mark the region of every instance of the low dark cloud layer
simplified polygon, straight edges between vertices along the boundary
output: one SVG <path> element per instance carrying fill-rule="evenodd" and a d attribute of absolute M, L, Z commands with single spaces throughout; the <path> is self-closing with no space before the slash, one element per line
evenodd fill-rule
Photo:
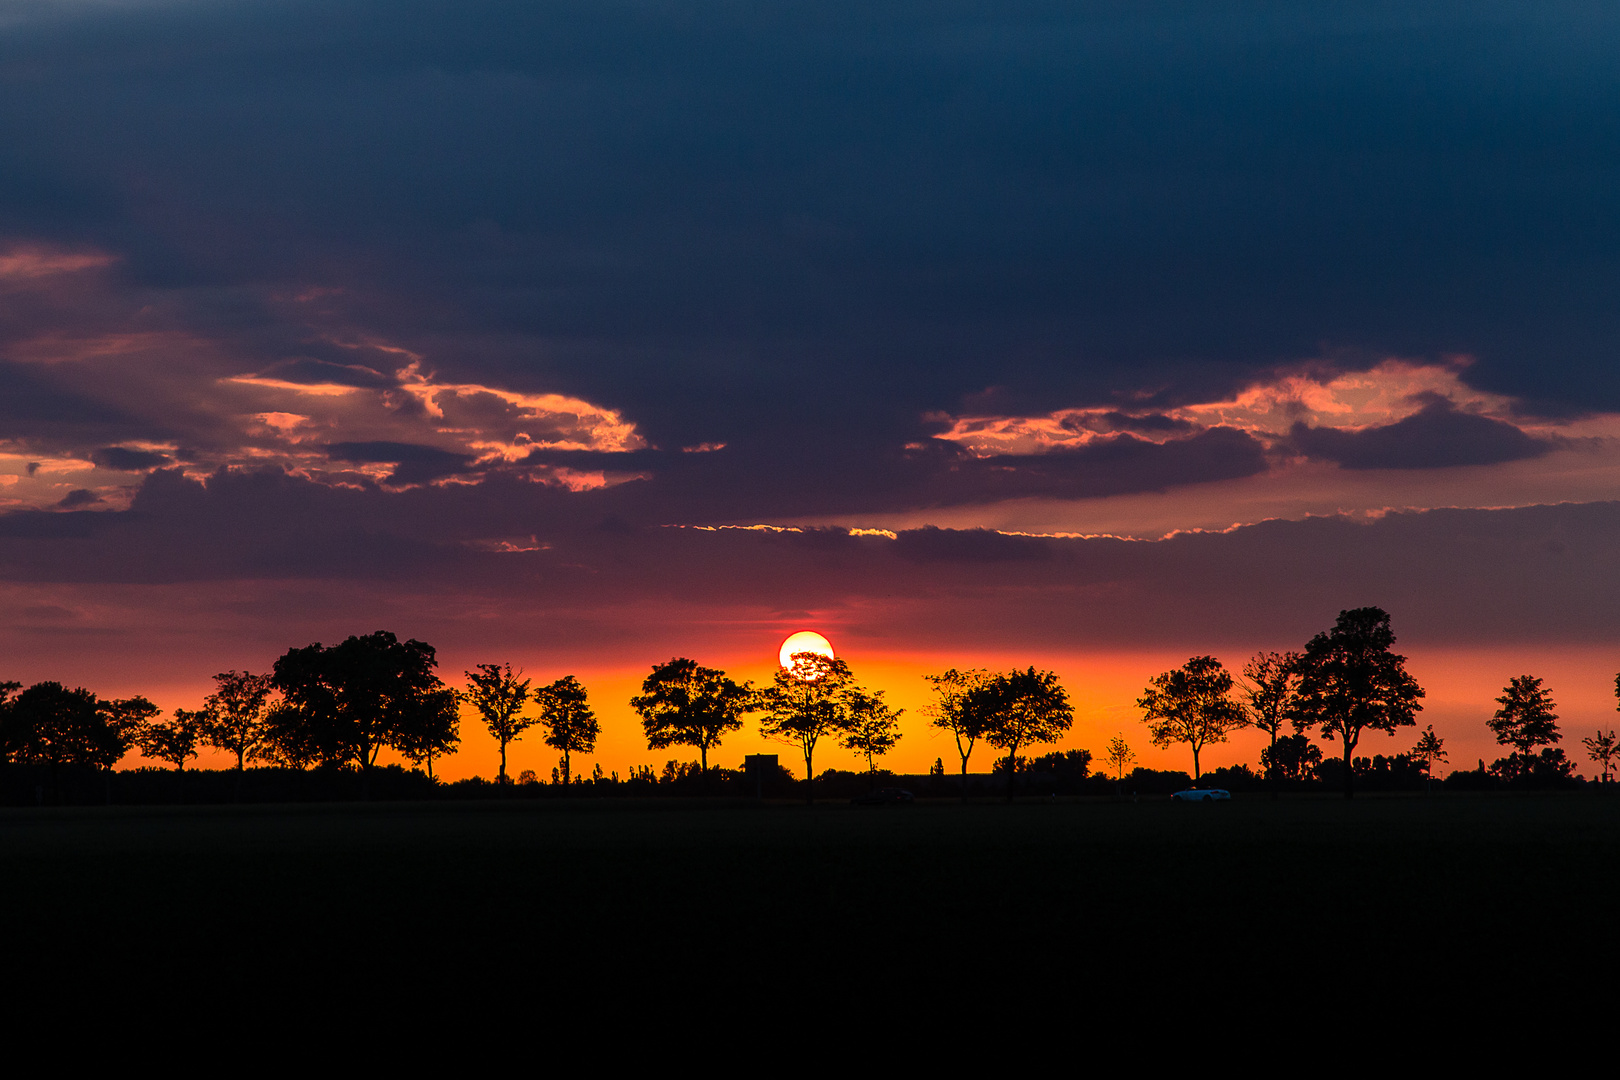
<path fill-rule="evenodd" d="M 298 641 L 393 613 L 449 646 L 519 629 L 524 646 L 610 660 L 624 649 L 696 648 L 696 642 L 748 641 L 785 621 L 810 619 L 865 647 L 1055 650 L 1173 644 L 1197 651 L 1258 642 L 1302 642 L 1344 608 L 1376 604 L 1394 613 L 1399 633 L 1430 645 L 1620 641 L 1620 566 L 1613 555 L 1620 503 L 1400 513 L 1365 522 L 1342 517 L 1270 522 L 1217 533 L 1184 533 L 1159 541 L 1037 537 L 926 528 L 883 537 L 830 530 L 639 528 L 608 517 L 567 521 L 478 488 L 424 489 L 403 493 L 335 489 L 287 477 L 241 477 L 206 488 L 159 472 L 130 511 L 41 512 L 0 518 L 0 593 L 88 613 L 83 625 L 95 627 L 99 603 L 147 610 L 143 632 L 181 633 L 185 627 L 158 627 L 194 598 L 229 635 Z"/>
<path fill-rule="evenodd" d="M 1539 456 L 1553 449 L 1552 441 L 1532 437 L 1511 423 L 1458 411 L 1449 400 L 1440 399 L 1427 402 L 1419 412 L 1392 424 L 1353 431 L 1296 424 L 1291 434 L 1292 445 L 1308 457 L 1335 462 L 1348 469 L 1422 469 L 1466 465 L 1494 464 Z"/>

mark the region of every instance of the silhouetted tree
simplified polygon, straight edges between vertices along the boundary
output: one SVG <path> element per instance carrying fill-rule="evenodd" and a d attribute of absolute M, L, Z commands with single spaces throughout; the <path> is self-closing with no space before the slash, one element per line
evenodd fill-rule
<path fill-rule="evenodd" d="M 529 697 L 531 680 L 518 680 L 513 674 L 509 665 L 482 664 L 474 671 L 464 672 L 469 684 L 464 697 L 478 710 L 490 733 L 498 741 L 500 756 L 498 783 L 507 783 L 507 748 L 509 743 L 521 737 L 522 733 L 538 721 L 538 717 L 523 717 L 522 710 Z"/>
<path fill-rule="evenodd" d="M 1591 760 L 1600 764 L 1602 770 L 1600 780 L 1603 785 L 1608 784 L 1615 760 L 1620 756 L 1620 741 L 1617 741 L 1616 732 L 1612 729 L 1606 733 L 1599 729 L 1594 737 L 1581 739 L 1583 744 Z"/>
<path fill-rule="evenodd" d="M 1500 745 L 1513 745 L 1512 766 L 1506 771 L 1525 780 L 1530 780 L 1537 762 L 1535 749 L 1561 740 L 1550 692 L 1539 678 L 1526 675 L 1511 679 L 1502 696 L 1496 699 L 1500 707 L 1487 723 Z"/>
<path fill-rule="evenodd" d="M 654 666 L 642 685 L 642 693 L 629 701 L 641 718 L 649 749 L 663 749 L 680 744 L 699 749 L 701 771 L 707 773 L 707 752 L 721 742 L 722 737 L 741 728 L 744 714 L 759 710 L 758 697 L 749 683 L 737 684 L 720 670 L 704 667 L 685 657 Z"/>
<path fill-rule="evenodd" d="M 170 721 L 156 721 L 148 724 L 136 735 L 136 741 L 144 756 L 171 764 L 178 771 L 183 771 L 187 760 L 198 757 L 198 749 L 207 719 L 205 710 L 188 710 L 177 707 Z"/>
<path fill-rule="evenodd" d="M 1247 722 L 1268 735 L 1268 747 L 1274 748 L 1283 724 L 1295 721 L 1294 710 L 1298 695 L 1300 652 L 1259 652 L 1245 665 L 1240 693 L 1244 703 Z M 1277 797 L 1277 775 L 1268 766 L 1267 773 L 1273 799 Z"/>
<path fill-rule="evenodd" d="M 1205 745 L 1227 741 L 1229 731 L 1244 721 L 1243 709 L 1231 698 L 1233 678 L 1213 656 L 1195 656 L 1180 668 L 1155 676 L 1137 702 L 1154 746 L 1165 748 L 1176 742 L 1187 743 L 1192 750 L 1195 784 L 1200 776 L 1200 751 Z"/>
<path fill-rule="evenodd" d="M 1017 752 L 1020 748 L 1057 741 L 1072 725 L 1073 715 L 1067 694 L 1054 672 L 1031 669 L 999 674 L 969 692 L 968 710 L 986 717 L 983 738 L 993 746 L 1005 751 L 1008 777 L 1007 800 L 1012 801 L 1017 767 Z"/>
<path fill-rule="evenodd" d="M 1424 692 L 1404 667 L 1405 657 L 1390 652 L 1394 639 L 1388 614 L 1377 606 L 1341 611 L 1334 627 L 1311 638 L 1300 662 L 1301 682 L 1296 712 L 1302 728 L 1317 727 L 1324 739 L 1338 739 L 1343 747 L 1345 797 L 1354 796 L 1353 752 L 1364 730 L 1371 729 L 1392 735 L 1398 726 L 1413 726 Z"/>
<path fill-rule="evenodd" d="M 587 703 L 586 688 L 573 676 L 569 674 L 536 693 L 541 715 L 540 721 L 546 730 L 546 744 L 562 752 L 562 784 L 567 785 L 570 780 L 571 753 L 592 753 L 600 730 L 597 719 Z"/>
<path fill-rule="evenodd" d="M 1294 782 L 1300 782 L 1315 779 L 1323 759 L 1322 751 L 1303 734 L 1279 737 L 1271 746 L 1261 749 L 1261 763 L 1268 776 L 1275 774 L 1279 778 Z"/>
<path fill-rule="evenodd" d="M 761 691 L 760 704 L 764 715 L 760 729 L 765 737 L 797 745 L 803 754 L 806 768 L 806 803 L 813 802 L 813 752 L 821 737 L 835 736 L 848 728 L 850 721 L 848 690 L 853 687 L 853 675 L 844 660 L 806 652 L 793 654 L 791 666 L 777 671 L 770 687 Z"/>
<path fill-rule="evenodd" d="M 1443 748 L 1445 741 L 1437 736 L 1432 725 L 1428 725 L 1418 739 L 1413 750 L 1413 756 L 1423 761 L 1423 769 L 1426 781 L 1426 790 L 1432 790 L 1433 762 L 1446 760 L 1448 755 Z"/>
<path fill-rule="evenodd" d="M 399 731 L 393 745 L 413 765 L 425 768 L 427 777 L 433 780 L 433 762 L 435 757 L 453 754 L 459 746 L 459 694 L 449 687 L 423 692 L 406 705 Z"/>
<path fill-rule="evenodd" d="M 7 717 L 13 702 L 15 693 L 22 688 L 22 683 L 14 681 L 0 681 L 0 762 L 10 761 L 11 757 L 10 749 L 6 743 L 6 733 L 8 729 Z"/>
<path fill-rule="evenodd" d="M 136 745 L 140 735 L 162 710 L 143 696 L 100 702 L 99 708 L 112 736 L 90 763 L 109 772 Z"/>
<path fill-rule="evenodd" d="M 70 690 L 58 682 L 48 681 L 32 685 L 16 696 L 6 711 L 4 741 L 8 757 L 14 761 L 47 765 L 53 793 L 58 790 L 60 769 L 66 766 L 109 768 L 128 750 L 124 732 L 109 722 L 110 712 L 93 693 L 80 687 Z"/>
<path fill-rule="evenodd" d="M 364 637 L 354 636 L 328 649 L 319 643 L 289 651 L 274 664 L 273 683 L 309 730 L 306 734 L 324 762 L 338 766 L 353 764 L 362 772 L 364 796 L 369 797 L 369 775 L 383 747 L 401 748 L 410 741 L 412 729 L 432 707 L 422 699 L 446 689 L 433 670 L 437 664 L 434 647 L 413 639 L 402 643 L 390 632 L 378 631 Z"/>
<path fill-rule="evenodd" d="M 1116 780 L 1123 782 L 1124 768 L 1136 759 L 1136 755 L 1123 738 L 1122 733 L 1118 733 L 1107 745 L 1106 759 L 1116 775 Z"/>
<path fill-rule="evenodd" d="M 265 715 L 262 740 L 254 753 L 256 759 L 273 766 L 302 772 L 323 759 L 317 740 L 317 731 L 297 706 L 282 701 L 272 706 Z"/>
<path fill-rule="evenodd" d="M 853 688 L 848 694 L 849 725 L 837 735 L 842 748 L 865 755 L 869 773 L 875 773 L 874 758 L 882 756 L 892 749 L 901 737 L 897 720 L 904 710 L 893 710 L 884 700 L 884 691 L 868 693 Z"/>
<path fill-rule="evenodd" d="M 977 740 L 984 735 L 988 716 L 974 711 L 969 705 L 969 694 L 991 679 L 990 673 L 982 669 L 957 670 L 953 668 L 939 675 L 928 675 L 923 678 L 934 686 L 938 700 L 924 708 L 924 714 L 930 717 L 931 727 L 952 732 L 960 757 L 962 782 L 961 797 L 964 802 L 968 799 L 967 773 L 969 758 Z"/>
<path fill-rule="evenodd" d="M 266 739 L 265 721 L 273 688 L 273 677 L 269 674 L 232 671 L 215 674 L 216 689 L 204 702 L 204 721 L 201 735 L 203 743 L 235 755 L 238 775 L 244 770 L 245 761 L 254 758 Z"/>

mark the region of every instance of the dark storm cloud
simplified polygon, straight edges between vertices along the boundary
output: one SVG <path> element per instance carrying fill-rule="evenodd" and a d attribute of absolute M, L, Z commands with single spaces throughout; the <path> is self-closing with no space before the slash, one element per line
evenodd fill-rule
<path fill-rule="evenodd" d="M 779 478 L 808 473 L 846 446 L 851 461 L 880 460 L 923 435 L 918 417 L 994 387 L 1001 408 L 1033 414 L 1068 405 L 1210 400 L 1281 362 L 1325 355 L 1353 368 L 1389 355 L 1476 354 L 1466 380 L 1547 413 L 1619 408 L 1620 278 L 1620 73 L 1610 52 L 1620 14 L 1590 5 L 1153 3 L 817 3 L 804 5 L 362 2 L 31 8 L 0 39 L 0 233 L 115 252 L 128 288 L 164 292 L 193 329 L 231 344 L 239 374 L 302 356 L 385 380 L 394 367 L 360 348 L 406 348 L 449 378 L 572 395 L 622 411 L 658 447 L 724 442 L 769 463 Z M 866 497 L 859 469 L 841 469 L 852 498 Z M 288 381 L 317 377 L 296 359 Z"/>
<path fill-rule="evenodd" d="M 396 466 L 388 481 L 397 484 L 419 484 L 468 471 L 472 463 L 472 458 L 433 447 L 385 441 L 333 443 L 326 448 L 329 459 L 354 463 L 383 463 Z"/>
<path fill-rule="evenodd" d="M 1428 401 L 1419 412 L 1393 424 L 1353 431 L 1295 425 L 1289 438 L 1293 446 L 1311 458 L 1333 461 L 1348 469 L 1420 469 L 1497 463 L 1539 456 L 1553 448 L 1552 442 L 1532 437 L 1510 423 L 1486 417 L 1459 412 L 1449 400 L 1442 398 Z"/>
<path fill-rule="evenodd" d="M 493 484 L 403 492 L 331 488 L 270 474 L 225 476 L 206 487 L 169 472 L 153 473 L 130 511 L 43 512 L 0 515 L 0 583 L 29 585 L 34 604 L 120 595 L 159 604 L 154 587 L 182 586 L 187 597 L 229 596 L 230 618 L 246 625 L 268 619 L 298 640 L 299 610 L 277 608 L 275 596 L 331 593 L 353 614 L 385 607 L 432 613 L 444 634 L 488 634 L 490 621 L 520 620 L 527 645 L 590 651 L 659 634 L 675 639 L 729 624 L 748 634 L 780 612 L 813 611 L 857 637 L 901 639 L 919 647 L 1112 647 L 1174 643 L 1205 650 L 1233 641 L 1304 641 L 1344 608 L 1376 603 L 1396 615 L 1398 632 L 1430 643 L 1620 641 L 1620 574 L 1612 550 L 1620 519 L 1620 503 L 1402 513 L 1364 522 L 1340 517 L 1268 522 L 1217 533 L 1181 533 L 1161 541 L 1009 536 L 979 531 L 911 530 L 892 538 L 837 532 L 635 527 L 540 509 Z M 80 598 L 51 600 L 57 586 Z M 478 542 L 521 537 L 512 546 Z"/>
<path fill-rule="evenodd" d="M 105 447 L 91 451 L 91 459 L 97 467 L 117 471 L 137 472 L 161 467 L 173 463 L 173 459 L 168 455 L 156 452 L 129 449 L 118 447 Z"/>

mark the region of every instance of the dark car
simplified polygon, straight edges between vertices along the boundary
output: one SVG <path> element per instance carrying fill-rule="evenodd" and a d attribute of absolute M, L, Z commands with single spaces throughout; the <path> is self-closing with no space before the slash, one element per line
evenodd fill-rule
<path fill-rule="evenodd" d="M 903 789 L 895 788 L 882 788 L 851 800 L 851 805 L 873 806 L 911 805 L 914 801 L 914 797 L 912 793 Z"/>
<path fill-rule="evenodd" d="M 1183 801 L 1198 801 L 1202 802 L 1229 801 L 1231 797 L 1230 792 L 1224 789 L 1214 788 L 1196 787 L 1177 792 L 1171 796 L 1172 800 Z"/>

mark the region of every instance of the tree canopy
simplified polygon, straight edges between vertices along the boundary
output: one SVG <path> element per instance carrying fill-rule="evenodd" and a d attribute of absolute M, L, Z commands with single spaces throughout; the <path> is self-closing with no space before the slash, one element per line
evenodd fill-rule
<path fill-rule="evenodd" d="M 538 717 L 523 716 L 522 709 L 529 699 L 531 680 L 519 680 L 512 672 L 510 665 L 480 664 L 475 671 L 467 671 L 468 688 L 464 696 L 479 712 L 492 736 L 498 742 L 500 754 L 498 782 L 507 783 L 507 746 L 538 721 Z"/>
<path fill-rule="evenodd" d="M 177 771 L 183 771 L 187 760 L 198 757 L 197 748 L 202 739 L 207 721 L 206 711 L 176 708 L 171 720 L 147 723 L 135 738 L 144 756 L 173 765 Z"/>
<path fill-rule="evenodd" d="M 215 674 L 216 691 L 205 699 L 201 735 L 206 744 L 236 755 L 238 772 L 242 770 L 246 760 L 259 758 L 267 737 L 265 722 L 274 688 L 272 675 L 232 671 Z"/>
<path fill-rule="evenodd" d="M 1231 697 L 1234 681 L 1221 663 L 1212 656 L 1191 657 L 1181 668 L 1155 676 L 1137 702 L 1154 745 L 1163 749 L 1177 742 L 1188 744 L 1193 754 L 1194 782 L 1200 777 L 1200 752 L 1207 744 L 1225 742 L 1229 732 L 1246 721 L 1244 711 Z"/>
<path fill-rule="evenodd" d="M 562 752 L 562 777 L 565 784 L 569 782 L 571 754 L 593 752 L 600 729 L 597 719 L 588 705 L 586 688 L 573 676 L 569 674 L 537 692 L 536 696 L 541 712 L 541 723 L 546 730 L 545 743 Z"/>
<path fill-rule="evenodd" d="M 675 658 L 654 667 L 642 684 L 642 693 L 630 699 L 630 705 L 640 715 L 649 749 L 662 749 L 676 745 L 692 746 L 700 752 L 700 768 L 707 773 L 707 754 L 724 736 L 741 728 L 744 714 L 760 709 L 758 696 L 748 683 L 736 683 L 719 670 L 702 666 L 687 658 Z"/>
<path fill-rule="evenodd" d="M 760 703 L 763 713 L 760 729 L 764 737 L 797 745 L 805 759 L 808 802 L 813 800 L 813 752 L 822 737 L 839 735 L 849 727 L 851 720 L 849 691 L 854 687 L 854 677 L 845 661 L 817 653 L 804 652 L 793 654 L 791 667 L 777 669 L 771 686 L 761 691 Z"/>
<path fill-rule="evenodd" d="M 953 733 L 961 765 L 963 801 L 967 799 L 967 774 L 969 758 L 977 741 L 984 736 L 990 715 L 977 710 L 984 702 L 982 698 L 975 702 L 970 698 L 971 693 L 990 680 L 991 674 L 985 669 L 951 669 L 939 675 L 923 676 L 935 688 L 936 700 L 924 708 L 924 715 L 929 716 L 931 726 Z"/>
<path fill-rule="evenodd" d="M 157 713 L 157 707 L 142 697 L 105 702 L 84 688 L 69 689 L 59 682 L 45 681 L 29 687 L 5 704 L 0 736 L 8 760 L 46 764 L 53 769 L 70 765 L 110 769 L 129 751 L 142 725 Z"/>
<path fill-rule="evenodd" d="M 1018 750 L 1035 744 L 1055 742 L 1072 726 L 1073 715 L 1067 694 L 1055 673 L 1032 668 L 995 675 L 969 692 L 966 709 L 984 718 L 983 738 L 993 746 L 1006 752 L 1008 780 L 1007 797 L 1012 799 Z"/>
<path fill-rule="evenodd" d="M 353 765 L 368 774 L 384 746 L 406 751 L 422 734 L 421 727 L 440 715 L 445 687 L 434 671 L 437 664 L 434 647 L 413 639 L 402 643 L 391 632 L 380 631 L 364 636 L 353 636 L 329 648 L 318 643 L 290 650 L 274 664 L 273 683 L 294 713 L 282 717 L 304 729 L 300 737 L 322 762 L 336 766 Z"/>
<path fill-rule="evenodd" d="M 1519 777 L 1528 777 L 1534 769 L 1535 749 L 1561 741 L 1554 704 L 1549 691 L 1539 678 L 1526 675 L 1511 679 L 1502 696 L 1496 699 L 1499 707 L 1487 723 L 1500 745 L 1514 746 L 1512 771 Z"/>
<path fill-rule="evenodd" d="M 905 711 L 891 708 L 884 699 L 884 691 L 867 692 L 857 688 L 849 691 L 847 700 L 849 711 L 848 725 L 838 734 L 838 741 L 843 748 L 865 756 L 869 773 L 875 772 L 875 759 L 885 754 L 895 746 L 901 737 L 898 720 Z"/>
<path fill-rule="evenodd" d="M 1370 607 L 1341 611 L 1334 627 L 1311 638 L 1300 662 L 1301 682 L 1296 712 L 1302 728 L 1317 727 L 1324 739 L 1337 739 L 1342 743 L 1346 798 L 1353 794 L 1353 753 L 1363 731 L 1369 729 L 1392 735 L 1397 727 L 1414 725 L 1425 692 L 1405 669 L 1405 658 L 1390 651 L 1395 640 L 1388 615 L 1382 608 Z"/>

